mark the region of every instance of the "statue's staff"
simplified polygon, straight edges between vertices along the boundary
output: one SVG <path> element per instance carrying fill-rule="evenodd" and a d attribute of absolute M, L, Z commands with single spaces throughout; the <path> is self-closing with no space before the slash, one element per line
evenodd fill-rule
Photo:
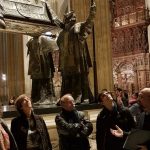
<path fill-rule="evenodd" d="M 91 0 L 91 4 L 93 4 L 95 1 L 96 0 Z"/>
<path fill-rule="evenodd" d="M 70 12 L 71 11 L 70 0 L 67 0 L 68 8 L 68 12 Z"/>
<path fill-rule="evenodd" d="M 95 40 L 95 31 L 94 22 L 93 24 L 92 33 L 93 41 L 92 39 L 93 45 L 93 65 L 94 79 L 94 92 L 95 102 L 97 102 L 98 94 L 98 90 L 97 75 L 97 70 L 96 59 L 96 55 Z M 91 7 L 95 2 L 95 0 L 91 0 Z"/>

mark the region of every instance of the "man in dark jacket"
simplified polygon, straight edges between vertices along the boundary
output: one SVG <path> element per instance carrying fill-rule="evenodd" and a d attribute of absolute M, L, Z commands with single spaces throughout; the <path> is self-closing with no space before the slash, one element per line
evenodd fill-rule
<path fill-rule="evenodd" d="M 67 94 L 63 96 L 60 101 L 60 105 L 62 106 L 62 111 L 56 116 L 55 120 L 59 137 L 59 146 L 60 150 L 89 150 L 90 148 L 88 137 L 92 132 L 93 128 L 92 123 L 87 119 L 85 117 L 83 113 L 84 112 L 77 111 L 74 106 L 74 101 L 73 97 L 69 94 Z"/>
<path fill-rule="evenodd" d="M 129 110 L 123 108 L 119 108 L 115 101 L 113 99 L 111 95 L 111 94 L 106 91 L 100 94 L 98 100 L 100 101 L 101 99 L 101 104 L 103 105 L 103 109 L 98 115 L 96 123 L 96 136 L 97 150 L 113 150 L 111 149 L 118 150 L 123 150 L 123 146 L 125 139 L 126 138 L 118 138 L 112 135 L 110 131 L 110 128 L 115 128 L 115 126 L 116 124 L 120 126 L 126 131 L 128 131 L 132 129 L 135 125 L 135 124 L 134 120 Z"/>

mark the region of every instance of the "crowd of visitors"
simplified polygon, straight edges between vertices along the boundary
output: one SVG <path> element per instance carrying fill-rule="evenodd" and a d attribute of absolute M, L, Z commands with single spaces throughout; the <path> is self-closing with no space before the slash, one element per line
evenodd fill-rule
<path fill-rule="evenodd" d="M 56 115 L 55 120 L 57 130 L 59 139 L 59 150 L 90 150 L 89 137 L 93 130 L 93 124 L 82 111 L 78 111 L 75 106 L 75 104 L 85 103 L 87 100 L 91 103 L 94 101 L 92 93 L 90 88 L 88 79 L 89 69 L 92 65 L 86 40 L 93 29 L 94 20 L 96 13 L 96 8 L 95 1 L 91 0 L 89 15 L 85 21 L 76 23 L 76 16 L 73 10 L 64 15 L 64 22 L 58 22 L 62 30 L 59 35 L 57 41 L 60 51 L 60 61 L 59 68 L 61 72 L 62 78 L 61 97 L 58 104 L 62 107 L 61 111 Z M 29 68 L 29 75 L 31 75 L 32 83 L 32 89 L 31 93 L 32 101 L 27 95 L 23 94 L 17 98 L 12 96 L 9 101 L 9 105 L 15 105 L 19 115 L 12 119 L 10 131 L 0 113 L 0 150 L 52 150 L 52 146 L 46 123 L 42 117 L 34 113 L 32 102 L 39 104 L 38 99 L 42 100 L 42 104 L 47 99 L 49 102 L 49 98 L 55 96 L 54 92 L 52 79 L 54 70 L 53 60 L 50 48 L 47 41 L 46 42 L 47 37 L 38 35 L 32 38 L 28 43 L 28 54 L 30 55 Z M 102 108 L 99 113 L 96 120 L 96 140 L 97 150 L 124 150 L 126 141 L 133 131 L 133 129 L 137 129 L 149 132 L 150 130 L 150 88 L 145 88 L 138 92 L 133 93 L 130 99 L 128 93 L 120 88 L 117 88 L 113 94 L 106 89 L 104 89 L 99 94 L 97 101 L 101 104 Z M 137 143 L 137 150 L 150 150 L 150 138 L 143 143 Z M 5 29 L 5 23 L 3 19 L 3 8 L 0 4 L 0 27 Z M 56 23 L 56 18 L 51 16 Z"/>
<path fill-rule="evenodd" d="M 150 88 L 144 88 L 139 92 L 138 99 L 136 98 L 137 102 L 127 107 L 124 104 L 121 98 L 115 99 L 113 95 L 106 89 L 101 92 L 98 97 L 98 102 L 102 105 L 102 109 L 97 117 L 96 124 L 96 138 L 97 150 L 111 150 L 113 144 L 113 148 L 117 150 L 124 150 L 124 144 L 127 138 L 131 134 L 133 129 L 139 129 L 147 131 L 150 131 Z M 17 97 L 14 103 L 18 112 L 18 116 L 12 119 L 11 124 L 11 131 L 7 126 L 1 118 L 0 121 L 0 149 L 3 150 L 52 150 L 52 146 L 49 134 L 44 119 L 40 116 L 35 114 L 32 107 L 31 99 L 26 95 L 24 94 Z M 73 96 L 70 94 L 66 94 L 60 98 L 60 105 L 62 108 L 61 112 L 57 114 L 55 118 L 56 126 L 59 138 L 59 150 L 90 150 L 90 144 L 88 138 L 93 130 L 93 125 L 91 122 L 82 111 L 78 111 L 75 107 L 75 102 Z M 136 147 L 141 150 L 150 150 L 150 139 L 143 143 L 138 143 L 141 144 Z"/>

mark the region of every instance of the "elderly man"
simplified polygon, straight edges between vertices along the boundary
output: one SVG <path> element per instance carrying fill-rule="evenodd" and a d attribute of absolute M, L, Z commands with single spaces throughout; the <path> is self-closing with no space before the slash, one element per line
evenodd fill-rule
<path fill-rule="evenodd" d="M 59 146 L 60 150 L 89 150 L 90 148 L 88 137 L 92 132 L 93 128 L 92 123 L 87 119 L 85 117 L 83 113 L 84 112 L 77 111 L 74 106 L 74 100 L 72 96 L 73 95 L 67 94 L 63 96 L 60 101 L 60 105 L 62 106 L 62 111 L 56 116 L 55 120 L 59 137 Z"/>
<path fill-rule="evenodd" d="M 141 90 L 139 94 L 139 102 L 144 111 L 142 114 L 141 112 L 141 114 L 138 121 L 137 122 L 137 128 L 140 129 L 145 130 L 149 130 L 150 132 L 150 88 L 145 88 Z M 117 126 L 116 125 L 117 130 L 115 130 L 111 129 L 111 133 L 117 137 L 123 137 L 124 133 L 122 129 L 121 129 Z M 139 149 L 142 150 L 150 150 L 150 138 L 148 142 L 144 144 L 139 146 Z"/>

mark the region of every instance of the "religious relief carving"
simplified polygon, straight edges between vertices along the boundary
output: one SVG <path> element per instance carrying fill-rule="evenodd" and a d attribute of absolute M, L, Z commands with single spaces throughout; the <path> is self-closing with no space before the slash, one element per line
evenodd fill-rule
<path fill-rule="evenodd" d="M 118 8 L 122 8 L 124 6 L 124 2 L 126 1 L 122 0 L 116 0 L 116 3 Z"/>
<path fill-rule="evenodd" d="M 36 24 L 36 25 L 32 23 L 17 21 L 13 20 L 15 21 L 9 20 L 4 21 L 6 22 L 6 27 L 7 31 L 14 32 L 15 32 L 32 35 L 34 33 L 41 33 L 49 31 L 51 29 L 52 29 L 54 28 L 44 25 L 41 26 L 41 24 Z"/>
<path fill-rule="evenodd" d="M 123 15 L 127 13 L 130 13 L 131 12 L 133 8 L 131 7 L 135 4 L 130 0 L 126 0 L 126 1 L 121 0 L 117 0 L 116 3 L 117 16 Z"/>
<path fill-rule="evenodd" d="M 117 86 L 129 91 L 129 93 L 140 90 L 142 88 L 147 86 L 148 87 L 150 86 L 150 82 L 149 75 L 150 74 L 149 67 L 149 59 L 150 61 L 148 50 L 148 35 L 147 26 L 149 12 L 145 12 L 145 8 L 149 8 L 148 1 L 140 0 L 125 0 L 127 1 L 120 0 L 116 0 L 114 5 L 113 6 L 115 11 L 117 12 L 112 19 L 112 33 L 112 38 L 113 61 L 113 74 L 115 86 Z"/>
<path fill-rule="evenodd" d="M 144 8 L 145 2 L 144 0 L 136 0 L 135 3 L 136 8 Z"/>
<path fill-rule="evenodd" d="M 131 6 L 126 6 L 124 9 L 124 13 L 127 14 L 131 12 Z"/>
<path fill-rule="evenodd" d="M 134 38 L 135 42 L 135 50 L 138 50 L 142 52 L 147 52 L 148 48 L 148 44 L 147 33 L 147 29 L 144 27 L 138 27 L 134 29 L 135 39 Z"/>
<path fill-rule="evenodd" d="M 144 9 L 137 12 L 137 20 L 140 21 L 144 20 L 145 18 L 145 14 Z"/>
<path fill-rule="evenodd" d="M 123 53 L 123 52 L 125 48 L 124 45 L 125 47 L 124 41 L 125 43 L 124 39 L 125 40 L 124 36 L 124 32 L 120 31 L 118 33 L 118 44 L 117 42 L 118 51 L 119 53 Z"/>
<path fill-rule="evenodd" d="M 4 1 L 9 1 L 13 2 L 18 3 L 28 4 L 38 6 L 42 6 L 41 3 L 41 1 L 39 0 L 6 0 Z"/>
<path fill-rule="evenodd" d="M 134 92 L 132 90 L 132 86 L 134 83 L 134 75 L 135 77 L 134 67 L 131 61 L 130 62 L 126 61 L 123 61 L 118 64 L 114 64 L 113 72 L 113 76 L 115 85 L 125 90 L 126 90 L 130 89 L 129 93 L 130 93 Z"/>
<path fill-rule="evenodd" d="M 119 30 L 115 30 L 112 37 L 112 45 L 113 51 L 117 56 L 120 55 L 120 56 L 126 54 L 131 53 L 131 52 L 135 54 L 135 53 L 140 52 L 147 52 L 148 50 L 148 45 L 147 32 L 147 28 L 142 26 L 136 26 L 138 27 L 127 28 Z"/>
<path fill-rule="evenodd" d="M 124 25 L 128 25 L 129 23 L 129 19 L 128 15 L 123 15 L 121 19 L 122 19 L 121 24 Z"/>
<path fill-rule="evenodd" d="M 147 36 L 148 38 L 147 27 L 143 27 L 142 30 L 141 43 L 141 49 L 144 50 L 142 51 L 147 53 L 148 51 L 148 40 Z"/>
<path fill-rule="evenodd" d="M 125 38 L 125 42 L 126 40 L 125 45 L 128 45 L 124 47 L 126 47 L 126 52 L 130 52 L 134 50 L 134 48 L 133 44 L 134 40 L 133 30 L 134 29 L 130 28 L 125 31 L 128 31 L 124 33 L 128 33 L 124 35 L 126 35 Z"/>
<path fill-rule="evenodd" d="M 118 40 L 116 36 L 113 36 L 112 39 L 112 49 L 113 53 L 117 53 L 117 52 L 116 49 L 117 51 L 117 46 Z"/>
<path fill-rule="evenodd" d="M 120 27 L 121 25 L 121 21 L 120 17 L 118 17 L 114 19 L 113 26 L 116 27 Z"/>
<path fill-rule="evenodd" d="M 139 1 L 131 0 L 127 0 L 125 1 L 121 0 L 118 0 L 114 1 L 110 3 L 111 5 L 111 13 L 113 18 L 112 19 L 114 29 L 115 27 L 126 26 L 129 24 L 137 23 L 140 22 L 144 21 L 145 17 L 145 10 L 144 1 L 138 0 Z"/>
<path fill-rule="evenodd" d="M 132 24 L 132 23 L 136 23 L 136 12 L 132 12 L 134 13 L 129 14 L 129 23 Z"/>

